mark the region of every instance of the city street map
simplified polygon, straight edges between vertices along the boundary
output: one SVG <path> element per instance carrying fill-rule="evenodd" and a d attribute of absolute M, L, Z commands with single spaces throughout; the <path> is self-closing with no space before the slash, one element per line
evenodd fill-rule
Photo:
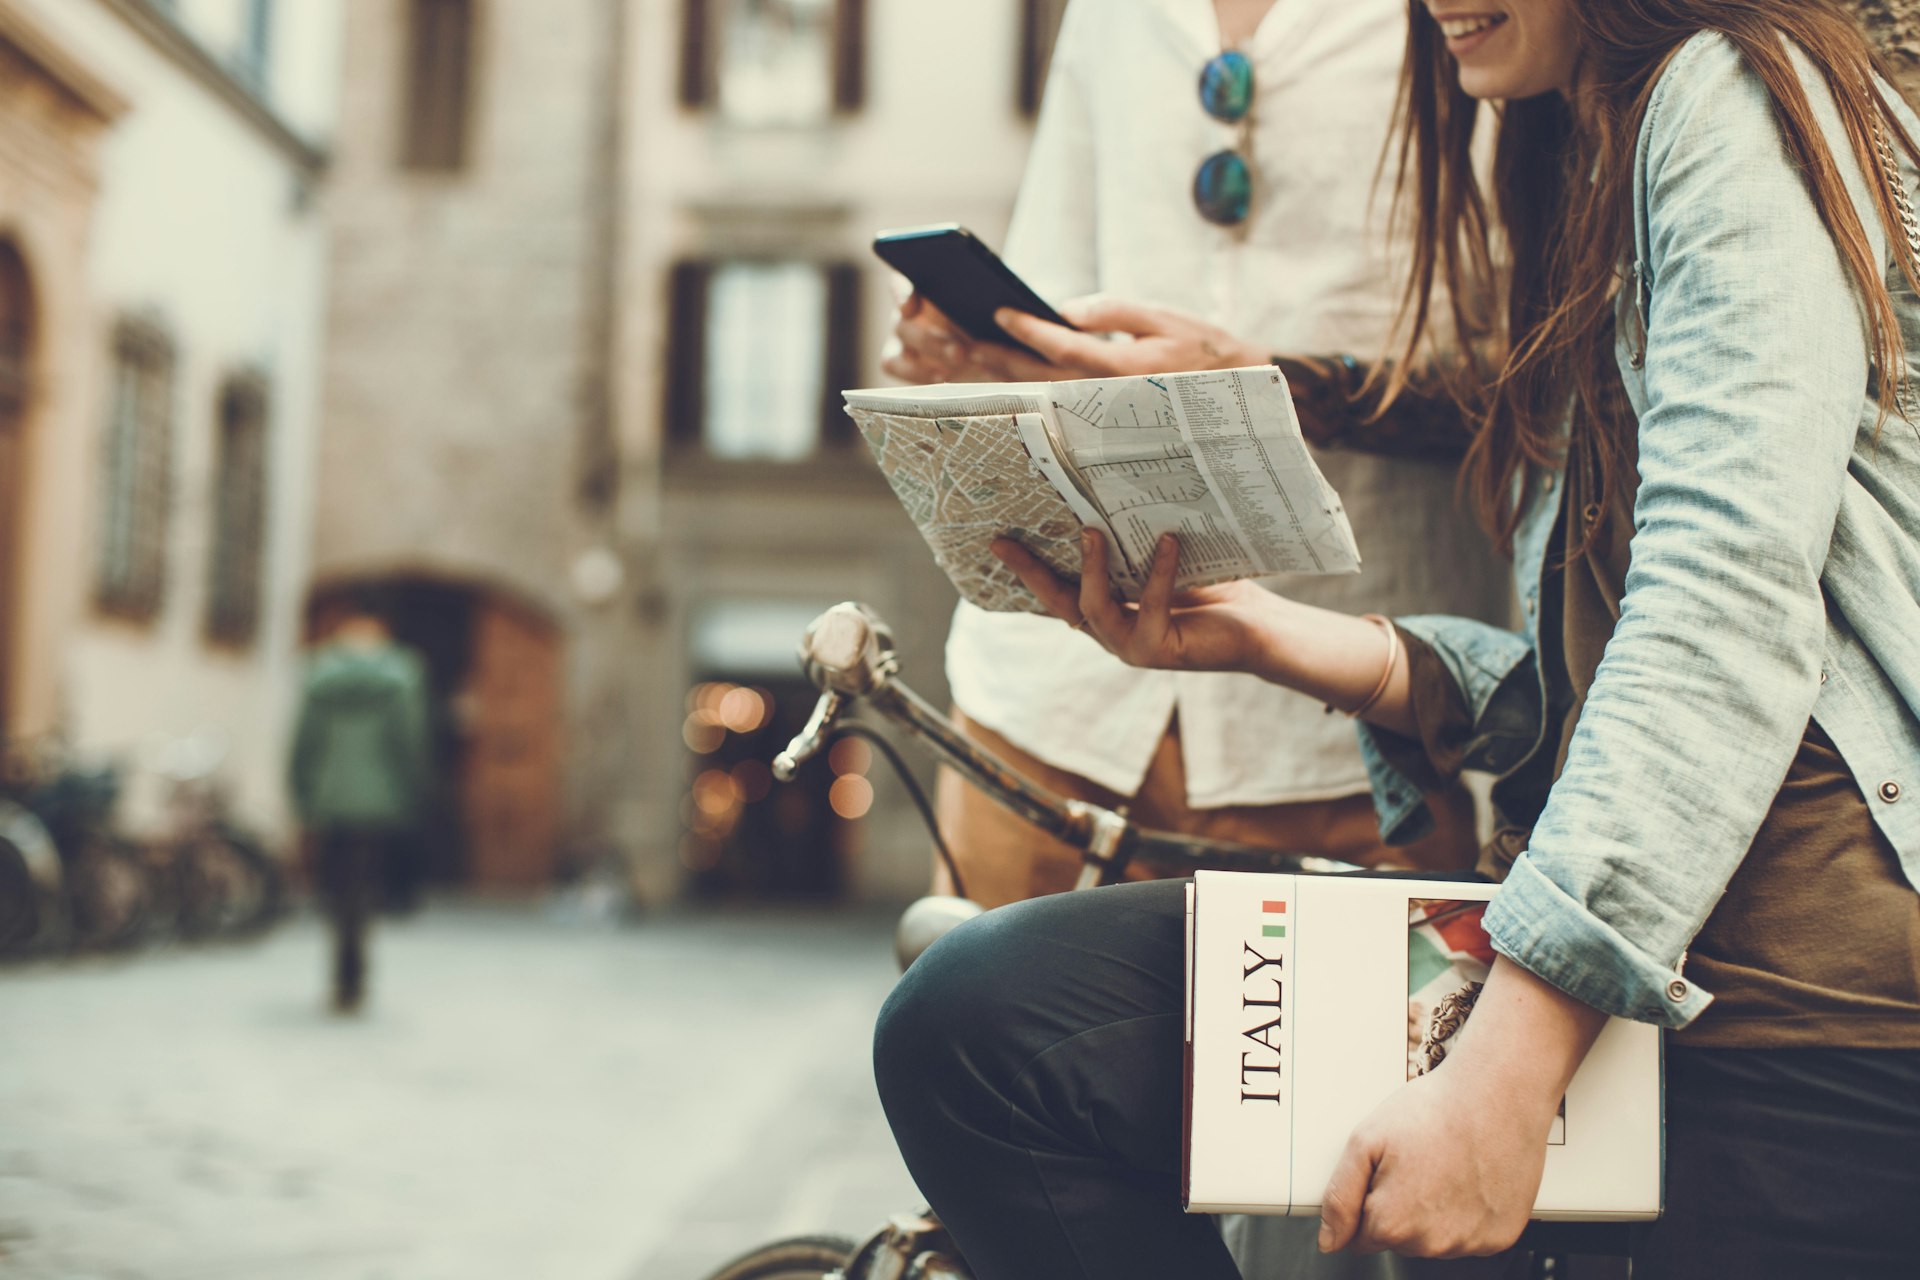
<path fill-rule="evenodd" d="M 845 402 L 887 480 L 962 597 L 987 610 L 1045 612 L 1039 602 L 988 550 L 995 537 L 1012 536 L 1065 578 L 1078 581 L 1080 527 L 1100 528 L 1118 553 L 1109 561 L 1113 588 L 1126 599 L 1137 599 L 1160 535 L 1175 532 L 1182 546 L 1177 585 L 1183 588 L 1279 573 L 1349 574 L 1360 569 L 1359 551 L 1340 501 L 1306 449 L 1285 380 L 1275 367 L 1047 383 L 963 384 L 847 391 Z"/>

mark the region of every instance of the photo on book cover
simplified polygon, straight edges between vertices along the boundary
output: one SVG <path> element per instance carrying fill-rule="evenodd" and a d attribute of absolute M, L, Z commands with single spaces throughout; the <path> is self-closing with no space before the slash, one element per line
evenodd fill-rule
<path fill-rule="evenodd" d="M 1412 898 L 1408 900 L 1407 966 L 1407 1079 L 1432 1072 L 1443 1062 L 1453 1039 L 1468 1018 L 1490 972 L 1495 954 L 1482 922 L 1488 902 L 1479 900 Z M 1566 1144 L 1565 1098 L 1549 1134 L 1549 1146 Z"/>

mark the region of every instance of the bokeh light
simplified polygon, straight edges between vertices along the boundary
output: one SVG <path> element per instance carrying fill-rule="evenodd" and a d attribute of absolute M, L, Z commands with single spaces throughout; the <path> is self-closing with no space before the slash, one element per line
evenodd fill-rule
<path fill-rule="evenodd" d="M 844 774 L 835 780 L 829 791 L 829 803 L 836 815 L 845 820 L 854 820 L 863 817 L 871 808 L 874 794 L 871 783 L 863 776 L 856 774 Z"/>
<path fill-rule="evenodd" d="M 771 771 L 766 762 L 758 759 L 748 759 L 740 762 L 731 770 L 731 775 L 744 802 L 750 804 L 757 803 L 766 798 L 772 786 L 773 780 Z"/>
<path fill-rule="evenodd" d="M 769 718 L 769 699 L 757 689 L 735 686 L 727 692 L 721 700 L 719 711 L 720 722 L 728 729 L 736 733 L 746 734 L 757 731 Z"/>
<path fill-rule="evenodd" d="M 692 752 L 699 755 L 706 755 L 718 750 L 725 741 L 726 731 L 713 713 L 695 709 L 685 720 L 682 731 L 683 741 Z"/>
<path fill-rule="evenodd" d="M 828 758 L 831 769 L 837 775 L 864 775 L 872 765 L 873 752 L 869 744 L 861 739 L 849 736 L 840 739 L 831 747 Z"/>

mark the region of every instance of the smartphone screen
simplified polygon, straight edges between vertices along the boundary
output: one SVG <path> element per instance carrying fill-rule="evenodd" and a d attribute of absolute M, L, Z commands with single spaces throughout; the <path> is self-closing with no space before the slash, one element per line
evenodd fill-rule
<path fill-rule="evenodd" d="M 1073 328 L 972 233 L 955 223 L 930 226 L 883 232 L 874 241 L 875 254 L 912 282 L 916 290 L 974 338 L 1003 344 L 1036 355 L 1031 349 L 1011 338 L 993 321 L 994 312 L 1006 306 L 1069 328 Z"/>

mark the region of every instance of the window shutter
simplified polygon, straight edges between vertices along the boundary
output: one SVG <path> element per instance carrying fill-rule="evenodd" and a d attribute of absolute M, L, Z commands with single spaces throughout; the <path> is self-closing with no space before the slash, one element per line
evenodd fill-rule
<path fill-rule="evenodd" d="M 204 628 L 209 640 L 243 646 L 252 643 L 258 631 L 266 528 L 268 392 L 263 379 L 242 375 L 227 380 L 217 403 L 218 450 L 216 464 L 209 590 Z"/>
<path fill-rule="evenodd" d="M 708 286 L 713 265 L 705 261 L 679 261 L 672 266 L 669 279 L 666 402 L 666 439 L 672 445 L 699 445 L 705 418 L 704 393 Z"/>
<path fill-rule="evenodd" d="M 1023 114 L 1034 115 L 1040 107 L 1054 47 L 1066 6 L 1065 0 L 1021 0 L 1020 62 L 1017 81 L 1017 105 Z"/>
<path fill-rule="evenodd" d="M 405 168 L 426 171 L 458 171 L 466 162 L 471 73 L 473 12 L 471 0 L 411 0 L 406 90 L 403 101 L 406 117 L 402 122 L 402 163 Z"/>
<path fill-rule="evenodd" d="M 820 437 L 824 445 L 842 447 L 852 442 L 857 434 L 853 423 L 845 412 L 842 392 L 862 384 L 862 270 L 851 262 L 839 262 L 826 267 L 827 295 L 825 370 Z"/>
<path fill-rule="evenodd" d="M 865 61 L 866 43 L 865 0 L 837 0 L 835 7 L 833 39 L 833 104 L 837 112 L 856 112 L 863 106 L 865 93 Z"/>
<path fill-rule="evenodd" d="M 707 0 L 682 0 L 682 39 L 679 72 L 678 97 L 682 108 L 699 109 L 713 105 L 716 56 L 716 37 L 712 12 Z"/>

